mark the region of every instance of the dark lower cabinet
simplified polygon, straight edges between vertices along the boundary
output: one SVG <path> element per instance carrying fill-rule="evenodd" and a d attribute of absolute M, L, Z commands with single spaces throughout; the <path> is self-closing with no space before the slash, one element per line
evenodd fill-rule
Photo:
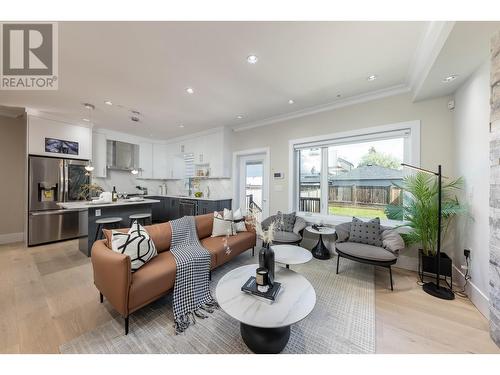
<path fill-rule="evenodd" d="M 152 209 L 152 218 L 154 223 L 159 223 L 177 219 L 186 216 L 190 216 L 207 214 L 216 211 L 221 211 L 225 208 L 230 209 L 232 208 L 231 199 L 221 200 L 201 200 L 181 198 L 156 196 L 152 196 L 149 198 L 158 200 L 161 202 L 153 204 Z"/>

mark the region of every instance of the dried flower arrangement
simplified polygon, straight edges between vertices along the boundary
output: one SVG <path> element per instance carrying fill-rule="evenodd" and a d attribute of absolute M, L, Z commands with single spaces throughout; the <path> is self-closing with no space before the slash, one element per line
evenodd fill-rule
<path fill-rule="evenodd" d="M 260 219 L 261 215 L 261 211 L 252 207 L 247 210 L 247 214 L 245 219 L 246 223 L 254 228 L 258 237 L 263 241 L 263 245 L 267 247 L 267 246 L 271 245 L 274 239 L 275 232 L 279 230 L 283 224 L 283 219 L 281 215 L 277 215 L 275 219 L 271 221 L 267 229 L 264 229 Z"/>

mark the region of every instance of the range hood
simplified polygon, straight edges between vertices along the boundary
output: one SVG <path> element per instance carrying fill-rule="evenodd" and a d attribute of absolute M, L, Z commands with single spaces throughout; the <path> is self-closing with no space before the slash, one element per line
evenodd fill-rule
<path fill-rule="evenodd" d="M 113 170 L 130 171 L 134 169 L 139 169 L 139 145 L 119 141 L 111 140 L 107 140 L 107 168 Z"/>

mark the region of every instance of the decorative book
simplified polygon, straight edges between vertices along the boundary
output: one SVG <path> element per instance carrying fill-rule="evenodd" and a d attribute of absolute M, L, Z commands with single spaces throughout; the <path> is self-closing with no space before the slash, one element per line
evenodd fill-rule
<path fill-rule="evenodd" d="M 257 288 L 256 279 L 253 275 L 247 281 L 241 288 L 242 291 L 273 302 L 275 301 L 280 291 L 281 287 L 281 283 L 277 282 L 274 282 L 272 287 L 269 288 L 267 292 L 264 293 L 259 291 Z"/>

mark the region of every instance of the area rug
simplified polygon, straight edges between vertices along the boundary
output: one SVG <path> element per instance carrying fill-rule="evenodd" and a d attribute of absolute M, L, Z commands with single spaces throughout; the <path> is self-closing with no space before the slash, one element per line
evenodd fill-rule
<path fill-rule="evenodd" d="M 339 276 L 335 274 L 336 259 L 318 260 L 313 258 L 310 262 L 302 265 L 295 265 L 290 268 L 304 276 L 312 283 L 317 295 L 316 306 L 308 317 L 292 326 L 290 339 L 283 353 L 295 354 L 360 353 L 375 353 L 375 295 L 373 266 L 366 265 L 342 259 Z M 172 308 L 172 298 L 171 294 L 130 315 L 130 333 L 124 336 L 123 319 L 113 320 L 60 346 L 60 352 L 69 354 L 86 353 L 160 353 L 183 354 L 233 354 L 252 353 L 241 339 L 239 323 L 219 308 L 209 319 L 200 319 L 184 333 L 175 336 Z M 224 274 L 237 267 L 248 264 L 257 263 L 257 254 L 253 258 L 248 250 L 226 264 L 213 271 L 211 286 L 214 296 L 217 282 Z"/>

